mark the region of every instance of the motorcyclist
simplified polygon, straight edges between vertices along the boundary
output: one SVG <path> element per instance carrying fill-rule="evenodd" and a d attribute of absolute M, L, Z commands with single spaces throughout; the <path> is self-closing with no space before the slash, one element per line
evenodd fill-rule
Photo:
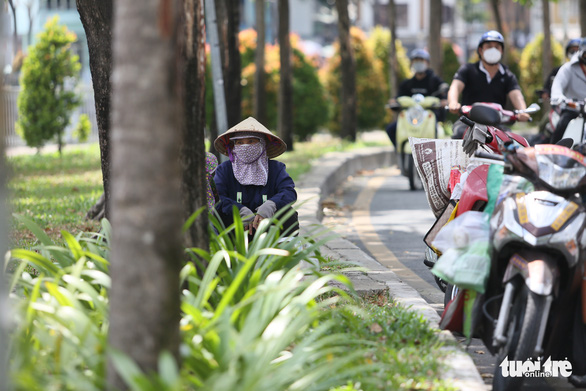
<path fill-rule="evenodd" d="M 551 95 L 551 89 L 553 81 L 559 70 L 563 64 L 554 68 L 549 75 L 545 80 L 542 93 L 542 99 L 549 99 Z M 573 55 L 579 51 L 580 44 L 581 40 L 580 38 L 570 39 L 566 45 L 565 51 L 566 61 L 572 60 Z"/>
<path fill-rule="evenodd" d="M 477 52 L 480 58 L 479 62 L 462 65 L 455 74 L 447 96 L 449 111 L 457 115 L 462 105 L 470 105 L 477 102 L 488 102 L 497 103 L 504 107 L 508 97 L 515 109 L 522 110 L 527 107 L 516 77 L 506 66 L 500 63 L 504 49 L 504 38 L 499 32 L 492 30 L 482 34 L 477 47 Z M 453 138 L 463 138 L 467 126 L 457 120 L 453 128 Z M 528 114 L 522 113 L 517 120 L 527 121 L 531 118 Z M 462 103 L 458 101 L 462 94 Z"/>
<path fill-rule="evenodd" d="M 551 105 L 556 106 L 567 100 L 582 100 L 586 98 L 586 38 L 582 38 L 580 44 L 578 54 L 572 57 L 570 61 L 562 65 L 553 82 L 551 92 Z M 560 140 L 563 136 L 565 130 L 570 121 L 578 116 L 578 112 L 571 110 L 563 110 L 560 114 L 559 120 L 550 141 L 553 144 Z"/>
<path fill-rule="evenodd" d="M 417 94 L 421 94 L 425 96 L 429 96 L 439 91 L 442 84 L 444 84 L 441 78 L 434 73 L 429 67 L 430 61 L 430 55 L 425 49 L 414 49 L 410 54 L 411 67 L 414 73 L 413 77 L 400 83 L 397 97 L 402 96 L 411 96 Z M 396 146 L 396 137 L 397 121 L 393 121 L 386 127 L 386 131 L 392 143 Z M 439 121 L 443 120 L 442 116 L 444 112 L 436 112 L 436 117 Z M 444 100 L 441 104 L 445 106 L 445 92 L 437 97 Z M 396 99 L 390 99 L 391 104 L 396 103 Z"/>

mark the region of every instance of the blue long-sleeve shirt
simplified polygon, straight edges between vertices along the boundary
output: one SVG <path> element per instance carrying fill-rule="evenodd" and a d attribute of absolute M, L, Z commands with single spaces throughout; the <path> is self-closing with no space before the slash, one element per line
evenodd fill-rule
<path fill-rule="evenodd" d="M 284 206 L 297 200 L 297 196 L 294 183 L 292 179 L 286 171 L 286 167 L 283 163 L 269 159 L 268 178 L 266 186 L 248 185 L 241 185 L 234 176 L 232 162 L 228 161 L 224 162 L 217 167 L 214 179 L 220 200 L 220 205 L 217 206 L 223 214 L 232 215 L 232 206 L 236 205 L 239 210 L 243 206 L 248 207 L 253 213 L 264 202 L 263 197 L 274 202 L 278 210 L 284 207 Z M 241 199 L 238 203 L 238 193 L 241 193 Z"/>

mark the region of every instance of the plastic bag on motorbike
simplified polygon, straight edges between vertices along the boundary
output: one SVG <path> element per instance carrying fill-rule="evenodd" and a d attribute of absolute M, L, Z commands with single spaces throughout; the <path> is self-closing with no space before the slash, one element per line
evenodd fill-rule
<path fill-rule="evenodd" d="M 486 213 L 475 211 L 467 211 L 462 214 L 445 225 L 439 232 L 432 243 L 434 247 L 444 253 L 451 249 L 463 249 L 476 241 L 483 241 L 488 242 L 489 238 L 489 217 Z"/>

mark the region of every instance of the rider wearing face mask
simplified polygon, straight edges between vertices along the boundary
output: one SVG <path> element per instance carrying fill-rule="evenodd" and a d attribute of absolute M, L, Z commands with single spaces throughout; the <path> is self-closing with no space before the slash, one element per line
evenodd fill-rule
<path fill-rule="evenodd" d="M 586 98 L 586 38 L 583 38 L 580 44 L 578 54 L 572 57 L 570 61 L 562 65 L 553 82 L 551 92 L 551 102 L 552 106 L 558 105 L 563 101 L 568 99 L 577 100 L 582 100 Z M 579 115 L 576 111 L 568 110 L 563 110 L 561 114 L 555 130 L 550 141 L 551 143 L 555 143 L 561 139 L 568 123 Z"/>
<path fill-rule="evenodd" d="M 440 91 L 440 87 L 443 83 L 442 79 L 438 76 L 429 68 L 430 60 L 430 55 L 425 49 L 414 49 L 410 54 L 411 66 L 414 76 L 400 83 L 397 97 L 402 96 L 411 96 L 417 94 L 421 94 L 425 96 L 429 96 Z M 386 131 L 393 145 L 395 145 L 396 139 L 396 132 L 397 122 L 395 121 L 386 126 Z M 442 121 L 443 111 L 435 113 L 438 121 Z M 445 93 L 437 95 L 441 100 L 445 99 Z M 395 103 L 397 99 L 391 99 L 390 104 Z M 442 104 L 445 105 L 445 100 Z"/>
<path fill-rule="evenodd" d="M 450 112 L 458 115 L 461 105 L 470 105 L 477 102 L 487 102 L 498 103 L 504 107 L 509 99 L 515 109 L 521 110 L 526 108 L 526 104 L 515 75 L 504 65 L 500 62 L 504 49 L 504 38 L 498 31 L 489 31 L 483 34 L 478 44 L 477 51 L 480 61 L 463 65 L 457 71 L 448 92 L 448 104 Z M 454 138 L 462 138 L 466 128 L 466 126 L 458 120 L 454 125 Z M 519 115 L 519 121 L 527 121 L 531 117 L 527 114 L 523 113 Z M 459 102 L 460 93 L 463 101 Z"/>

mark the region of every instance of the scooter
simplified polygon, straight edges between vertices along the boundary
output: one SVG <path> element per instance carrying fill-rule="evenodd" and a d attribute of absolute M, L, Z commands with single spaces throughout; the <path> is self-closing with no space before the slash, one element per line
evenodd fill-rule
<path fill-rule="evenodd" d="M 423 188 L 413 160 L 409 137 L 426 138 L 445 138 L 449 136 L 444 129 L 441 123 L 436 120 L 436 114 L 431 110 L 444 110 L 437 95 L 444 93 L 447 89 L 448 85 L 444 83 L 441 85 L 439 90 L 430 96 L 424 96 L 420 94 L 416 94 L 412 96 L 404 96 L 398 97 L 396 103 L 388 105 L 386 107 L 399 112 L 397 122 L 396 146 L 401 174 L 409 179 L 409 184 L 410 190 L 418 190 Z"/>
<path fill-rule="evenodd" d="M 568 100 L 559 103 L 552 112 L 551 117 L 551 125 L 554 130 L 562 111 L 568 110 L 576 112 L 578 116 L 570 121 L 567 126 L 562 139 L 571 139 L 574 141 L 574 145 L 582 144 L 586 142 L 586 111 L 585 113 L 586 104 L 586 100 L 575 101 L 577 100 Z"/>
<path fill-rule="evenodd" d="M 586 298 L 586 285 L 583 281 L 586 256 L 586 210 L 580 194 L 586 194 L 586 160 L 583 155 L 562 145 L 539 145 L 529 148 L 522 148 L 509 143 L 502 148 L 503 156 L 477 152 L 477 156 L 503 164 L 505 174 L 494 211 L 490 218 L 490 240 L 491 266 L 485 293 L 480 298 L 482 312 L 476 332 L 482 339 L 489 351 L 497 356 L 492 390 L 520 390 L 524 378 L 538 376 L 540 372 L 547 376 L 552 367 L 547 364 L 561 360 L 565 371 L 557 371 L 557 376 L 569 377 L 572 372 L 568 357 L 582 361 L 586 343 L 578 338 L 569 339 L 573 332 L 583 333 L 586 322 L 586 302 L 579 297 Z"/>
<path fill-rule="evenodd" d="M 476 118 L 479 123 L 487 124 L 486 131 L 490 134 L 485 145 L 488 151 L 499 154 L 503 144 L 511 142 L 521 146 L 529 146 L 527 140 L 521 136 L 507 130 L 502 124 L 512 124 L 517 121 L 518 115 L 522 113 L 533 114 L 541 108 L 536 104 L 532 104 L 528 109 L 513 112 L 502 108 L 500 104 L 482 102 L 471 105 L 462 106 L 460 111 L 463 116 L 460 121 L 467 121 L 469 117 Z M 456 200 L 452 200 L 446 209 L 439 217 L 424 238 L 426 246 L 424 263 L 428 268 L 432 269 L 440 254 L 432 247 L 432 242 L 440 228 L 448 222 L 450 217 L 456 217 L 469 210 L 482 210 L 488 200 L 486 188 L 488 165 L 482 165 L 474 169 L 464 185 L 461 196 Z M 445 295 L 444 304 L 454 299 L 458 292 L 457 288 L 434 275 L 436 283 Z M 458 207 L 456 213 L 452 216 L 456 203 Z"/>

